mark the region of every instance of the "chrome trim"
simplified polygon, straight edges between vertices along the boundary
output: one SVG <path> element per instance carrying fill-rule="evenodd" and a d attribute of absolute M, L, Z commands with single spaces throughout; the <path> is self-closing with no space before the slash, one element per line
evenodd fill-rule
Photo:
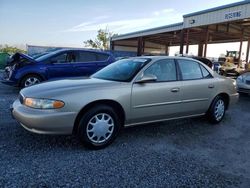
<path fill-rule="evenodd" d="M 174 101 L 172 102 L 155 103 L 151 104 L 139 105 L 132 107 L 134 108 L 141 108 L 148 107 L 159 106 L 166 105 L 179 104 L 183 102 L 181 101 Z"/>
<path fill-rule="evenodd" d="M 185 103 L 196 102 L 204 101 L 208 101 L 210 99 L 206 98 L 201 98 L 203 99 L 192 99 L 184 100 L 181 102 Z"/>
<path fill-rule="evenodd" d="M 126 124 L 125 123 L 124 127 L 137 126 L 135 125 L 145 124 L 154 123 L 166 121 L 172 120 L 183 119 L 188 118 L 197 117 L 205 115 L 205 113 L 201 113 L 203 114 L 199 114 L 193 115 L 185 116 L 174 118 L 169 118 L 158 120 L 149 121 L 136 123 Z"/>
<path fill-rule="evenodd" d="M 192 99 L 180 101 L 167 102 L 159 103 L 147 104 L 143 105 L 139 105 L 132 107 L 134 108 L 138 108 L 151 107 L 155 106 L 170 105 L 175 104 L 186 103 L 195 102 L 206 101 L 210 100 L 208 98 L 205 98 L 201 99 Z"/>

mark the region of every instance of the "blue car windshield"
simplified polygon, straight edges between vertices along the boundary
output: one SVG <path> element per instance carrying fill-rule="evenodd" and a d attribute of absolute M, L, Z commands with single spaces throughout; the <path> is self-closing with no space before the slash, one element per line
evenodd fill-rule
<path fill-rule="evenodd" d="M 58 51 L 54 51 L 50 52 L 47 52 L 37 57 L 35 57 L 35 60 L 39 62 L 39 61 L 43 61 L 46 60 L 51 57 L 58 53 Z"/>
<path fill-rule="evenodd" d="M 102 69 L 90 77 L 95 78 L 101 79 L 114 81 L 129 82 L 133 79 L 136 74 L 149 62 L 152 60 L 148 58 L 138 58 L 134 59 L 127 59 L 119 60 Z"/>

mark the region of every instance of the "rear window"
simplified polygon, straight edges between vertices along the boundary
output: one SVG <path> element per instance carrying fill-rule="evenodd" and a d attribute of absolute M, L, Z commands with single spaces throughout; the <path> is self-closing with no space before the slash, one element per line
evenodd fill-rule
<path fill-rule="evenodd" d="M 97 61 L 107 61 L 109 57 L 109 55 L 107 54 L 98 53 L 96 54 L 97 58 Z"/>
<path fill-rule="evenodd" d="M 93 52 L 79 52 L 78 59 L 79 62 L 96 62 L 97 60 L 97 54 Z"/>
<path fill-rule="evenodd" d="M 197 62 L 189 60 L 178 60 L 179 65 L 182 75 L 183 80 L 189 80 L 198 79 L 202 79 L 203 77 L 200 66 L 199 65 Z"/>
<path fill-rule="evenodd" d="M 208 70 L 204 67 L 201 65 L 200 65 L 202 73 L 204 78 L 211 78 L 212 77 Z"/>

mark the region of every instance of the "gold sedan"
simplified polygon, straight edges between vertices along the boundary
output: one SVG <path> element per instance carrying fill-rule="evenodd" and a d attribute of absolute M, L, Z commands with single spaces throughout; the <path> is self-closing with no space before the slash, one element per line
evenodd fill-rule
<path fill-rule="evenodd" d="M 43 134 L 77 134 L 86 146 L 96 149 L 103 148 L 113 141 L 122 127 L 168 120 L 206 115 L 212 123 L 218 123 L 223 119 L 225 112 L 231 104 L 237 101 L 238 95 L 234 81 L 230 79 L 220 76 L 208 67 L 197 60 L 180 57 L 167 57 L 161 56 L 147 57 L 145 56 L 120 60 L 106 67 L 93 75 L 88 79 L 72 79 L 48 82 L 29 87 L 20 91 L 20 97 L 14 102 L 13 106 L 12 113 L 16 120 L 26 129 L 32 132 Z"/>

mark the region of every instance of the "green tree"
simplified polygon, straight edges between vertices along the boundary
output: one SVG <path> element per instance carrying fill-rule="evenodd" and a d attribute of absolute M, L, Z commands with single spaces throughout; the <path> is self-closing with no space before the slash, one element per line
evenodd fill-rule
<path fill-rule="evenodd" d="M 4 46 L 0 45 L 0 52 L 3 52 L 12 54 L 17 52 L 26 53 L 26 51 L 18 48 L 16 47 L 5 45 Z"/>
<path fill-rule="evenodd" d="M 98 30 L 97 36 L 94 40 L 90 39 L 86 41 L 84 41 L 84 43 L 85 47 L 89 47 L 98 49 L 107 50 L 110 48 L 110 44 L 109 44 L 111 37 L 118 35 L 116 34 L 111 33 L 113 32 L 108 32 L 110 31 L 106 28 L 105 30 L 102 29 Z"/>

